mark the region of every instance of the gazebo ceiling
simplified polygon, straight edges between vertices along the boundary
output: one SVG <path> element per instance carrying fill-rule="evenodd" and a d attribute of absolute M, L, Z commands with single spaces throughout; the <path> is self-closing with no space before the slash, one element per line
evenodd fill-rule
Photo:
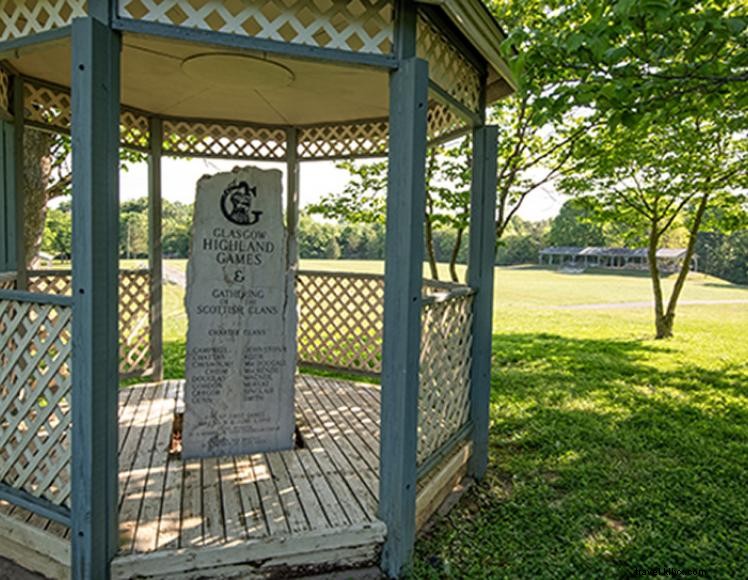
<path fill-rule="evenodd" d="M 165 116 L 235 120 L 266 124 L 299 125 L 387 117 L 388 88 L 387 71 L 371 67 L 361 67 L 208 47 L 204 45 L 136 34 L 124 34 L 122 64 L 122 104 Z M 66 41 L 58 41 L 19 52 L 8 62 L 22 74 L 66 86 L 70 85 L 70 44 Z"/>

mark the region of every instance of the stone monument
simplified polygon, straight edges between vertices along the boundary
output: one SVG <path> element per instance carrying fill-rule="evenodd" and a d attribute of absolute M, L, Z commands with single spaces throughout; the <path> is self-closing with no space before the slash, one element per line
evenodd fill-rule
<path fill-rule="evenodd" d="M 289 269 L 286 231 L 283 224 L 281 171 L 248 167 L 201 178 L 197 186 L 190 255 L 187 272 L 186 308 L 189 322 L 187 341 L 185 400 L 182 455 L 186 458 L 244 454 L 292 448 L 294 424 L 294 378 L 296 362 L 296 315 L 293 271 Z"/>

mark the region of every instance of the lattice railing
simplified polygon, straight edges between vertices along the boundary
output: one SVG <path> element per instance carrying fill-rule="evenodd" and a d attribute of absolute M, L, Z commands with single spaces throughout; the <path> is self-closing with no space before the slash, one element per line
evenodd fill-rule
<path fill-rule="evenodd" d="M 472 311 L 473 295 L 471 289 L 463 287 L 425 298 L 422 319 L 419 392 L 418 450 L 418 465 L 422 464 L 466 424 L 469 418 L 470 404 L 470 371 L 472 339 Z"/>
<path fill-rule="evenodd" d="M 150 336 L 150 275 L 148 270 L 134 270 L 130 271 L 120 271 L 119 290 L 119 371 L 122 376 L 135 376 L 144 374 L 152 368 L 152 364 Z"/>
<path fill-rule="evenodd" d="M 15 272 L 0 272 L 0 290 L 11 290 L 15 289 L 16 285 L 16 276 Z"/>
<path fill-rule="evenodd" d="M 0 480 L 4 484 L 61 506 L 70 507 L 70 395 L 71 391 L 70 360 L 72 347 L 70 327 L 72 309 L 70 305 L 34 302 L 0 298 Z"/>
<path fill-rule="evenodd" d="M 200 157 L 284 160 L 286 153 L 286 131 L 282 128 L 270 128 L 219 122 L 166 119 L 163 123 L 164 139 L 164 154 Z"/>
<path fill-rule="evenodd" d="M 328 125 L 299 128 L 298 151 L 300 159 L 323 159 L 347 157 L 382 156 L 387 155 L 388 143 L 388 123 L 386 119 Z"/>
<path fill-rule="evenodd" d="M 0 111 L 9 112 L 11 103 L 10 92 L 10 88 L 11 84 L 9 75 L 5 69 L 0 68 Z"/>
<path fill-rule="evenodd" d="M 316 47 L 374 54 L 390 54 L 393 46 L 393 0 L 226 0 L 118 0 L 120 17 L 194 29 L 238 35 Z"/>
<path fill-rule="evenodd" d="M 122 377 L 146 375 L 151 369 L 153 363 L 151 354 L 150 335 L 150 276 L 148 270 L 121 270 L 120 274 L 119 295 L 119 322 L 120 356 L 119 370 Z M 33 292 L 58 295 L 70 295 L 72 291 L 72 276 L 69 270 L 36 270 L 28 272 L 29 291 Z"/>
<path fill-rule="evenodd" d="M 455 46 L 438 27 L 419 11 L 417 27 L 417 55 L 429 62 L 429 77 L 442 89 L 459 102 L 472 111 L 476 112 L 480 109 L 481 77 L 479 71 Z"/>
<path fill-rule="evenodd" d="M 298 355 L 300 363 L 367 373 L 381 373 L 382 330 L 384 287 L 384 277 L 379 275 L 323 272 L 300 272 L 297 278 L 297 302 L 299 306 L 299 318 L 297 334 Z"/>
<path fill-rule="evenodd" d="M 63 27 L 70 24 L 75 17 L 84 16 L 86 11 L 87 0 L 3 0 L 0 4 L 0 41 L 6 41 Z"/>

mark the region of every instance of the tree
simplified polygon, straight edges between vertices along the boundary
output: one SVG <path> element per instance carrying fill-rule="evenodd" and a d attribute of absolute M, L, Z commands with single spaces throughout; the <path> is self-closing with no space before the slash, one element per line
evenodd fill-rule
<path fill-rule="evenodd" d="M 69 207 L 59 207 L 59 208 L 47 210 L 46 225 L 43 235 L 42 250 L 59 259 L 68 259 L 71 257 L 72 241 L 72 216 Z"/>
<path fill-rule="evenodd" d="M 553 219 L 548 238 L 549 244 L 553 246 L 601 246 L 606 244 L 606 240 L 603 225 L 593 220 L 587 207 L 574 198 L 564 203 L 557 216 Z"/>
<path fill-rule="evenodd" d="M 497 212 L 495 223 L 497 244 L 528 196 L 552 183 L 561 176 L 570 165 L 576 143 L 599 122 L 589 109 L 562 105 L 548 97 L 564 84 L 570 75 L 570 61 L 549 60 L 544 57 L 549 45 L 555 45 L 557 36 L 565 31 L 556 29 L 556 20 L 551 13 L 565 3 L 536 0 L 489 0 L 488 5 L 499 20 L 510 32 L 504 44 L 504 56 L 510 64 L 518 83 L 517 90 L 513 95 L 493 105 L 489 112 L 489 122 L 498 126 L 498 167 Z M 571 18 L 563 24 L 568 27 L 578 24 Z"/>
<path fill-rule="evenodd" d="M 71 139 L 68 135 L 50 133 L 28 126 L 23 133 L 23 175 L 25 263 L 28 268 L 34 268 L 43 243 L 49 202 L 53 200 L 70 194 L 72 183 Z M 129 164 L 144 160 L 146 156 L 139 152 L 120 148 L 121 169 L 126 170 Z"/>
<path fill-rule="evenodd" d="M 654 297 L 656 338 L 666 338 L 672 336 L 677 303 L 684 286 L 700 229 L 707 218 L 727 224 L 742 211 L 748 179 L 745 167 L 748 160 L 748 146 L 743 134 L 734 132 L 729 122 L 684 121 L 671 127 L 652 124 L 648 126 L 605 128 L 587 137 L 580 152 L 582 163 L 576 166 L 575 173 L 562 180 L 562 187 L 568 193 L 583 197 L 599 220 L 626 226 L 635 234 L 646 238 L 648 261 Z M 666 236 L 680 224 L 687 228 L 686 253 L 667 304 L 664 298 L 659 267 L 656 254 Z"/>

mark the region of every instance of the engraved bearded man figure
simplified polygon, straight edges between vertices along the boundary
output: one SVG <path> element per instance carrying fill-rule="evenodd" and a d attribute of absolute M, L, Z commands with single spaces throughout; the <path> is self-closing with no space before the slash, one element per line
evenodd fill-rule
<path fill-rule="evenodd" d="M 257 196 L 257 191 L 255 186 L 251 186 L 245 181 L 229 185 L 224 192 L 221 199 L 221 208 L 224 215 L 231 222 L 238 225 L 251 225 L 257 222 L 262 212 L 251 210 L 252 202 L 252 198 Z"/>

